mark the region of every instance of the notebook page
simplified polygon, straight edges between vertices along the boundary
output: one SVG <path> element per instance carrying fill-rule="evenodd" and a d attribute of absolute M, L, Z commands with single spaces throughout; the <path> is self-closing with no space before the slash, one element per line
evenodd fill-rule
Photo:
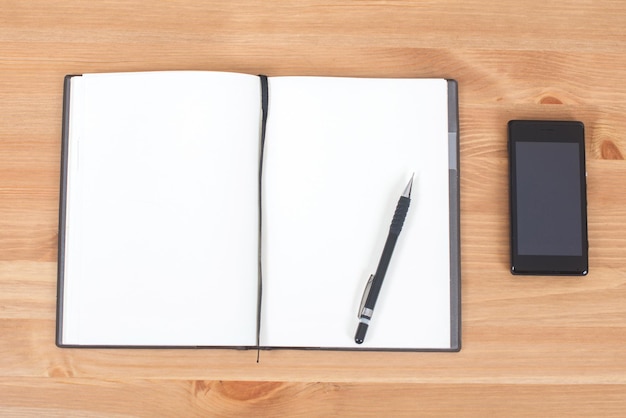
<path fill-rule="evenodd" d="M 254 345 L 256 332 L 258 196 L 257 192 L 260 116 L 260 87 L 258 77 L 237 74 L 189 72 L 156 72 L 87 75 L 73 79 L 72 98 L 82 105 L 71 116 L 66 262 L 63 342 L 67 344 L 103 345 Z"/>
<path fill-rule="evenodd" d="M 418 80 L 282 77 L 270 79 L 270 102 L 265 151 L 263 243 L 264 247 L 264 284 L 261 344 L 269 346 L 363 348 L 450 348 L 450 303 L 447 85 L 445 80 Z M 415 173 L 411 205 L 388 270 L 364 344 L 358 346 L 354 341 L 359 303 L 368 277 L 375 272 L 397 202 L 412 174 Z"/>

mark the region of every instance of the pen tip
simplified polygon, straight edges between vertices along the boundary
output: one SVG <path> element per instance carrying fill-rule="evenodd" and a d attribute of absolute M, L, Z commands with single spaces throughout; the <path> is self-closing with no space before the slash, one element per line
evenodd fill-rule
<path fill-rule="evenodd" d="M 414 177 L 414 173 L 413 173 L 402 195 L 403 196 L 409 198 L 410 198 L 411 194 L 413 181 Z"/>

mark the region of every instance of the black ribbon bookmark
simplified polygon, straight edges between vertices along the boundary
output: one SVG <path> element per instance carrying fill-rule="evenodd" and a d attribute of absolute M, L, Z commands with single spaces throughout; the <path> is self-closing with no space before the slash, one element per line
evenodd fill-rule
<path fill-rule="evenodd" d="M 266 75 L 260 75 L 261 89 L 261 97 L 262 113 L 261 130 L 259 160 L 258 185 L 259 194 L 258 201 L 258 284 L 257 307 L 256 341 L 257 353 L 257 363 L 259 363 L 260 357 L 260 342 L 261 320 L 262 290 L 263 281 L 262 278 L 262 181 L 264 154 L 266 125 L 268 110 L 268 80 Z"/>

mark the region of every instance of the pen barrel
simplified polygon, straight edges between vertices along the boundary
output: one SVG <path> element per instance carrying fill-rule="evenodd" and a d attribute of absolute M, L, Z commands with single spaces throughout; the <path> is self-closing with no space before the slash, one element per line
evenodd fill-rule
<path fill-rule="evenodd" d="M 380 292 L 384 278 L 392 256 L 394 248 L 404 223 L 408 210 L 411 199 L 402 195 L 399 200 L 390 226 L 390 230 L 375 274 L 372 279 L 370 288 L 364 303 L 359 314 L 360 320 L 355 337 L 355 342 L 361 344 L 364 340 L 368 327 L 368 323 L 372 316 L 374 307 Z M 366 310 L 370 311 L 365 315 Z"/>
<path fill-rule="evenodd" d="M 399 235 L 402 229 L 408 210 L 410 203 L 410 198 L 405 197 L 401 196 L 398 202 L 391 224 L 390 228 L 390 232 L 396 235 Z"/>

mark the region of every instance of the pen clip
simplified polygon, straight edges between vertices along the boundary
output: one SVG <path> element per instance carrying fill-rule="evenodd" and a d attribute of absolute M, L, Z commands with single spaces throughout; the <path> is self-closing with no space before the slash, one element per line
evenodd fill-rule
<path fill-rule="evenodd" d="M 365 306 L 366 301 L 369 294 L 374 277 L 374 274 L 371 274 L 366 284 L 362 297 L 357 315 L 357 319 L 362 317 L 362 313 Z"/>

